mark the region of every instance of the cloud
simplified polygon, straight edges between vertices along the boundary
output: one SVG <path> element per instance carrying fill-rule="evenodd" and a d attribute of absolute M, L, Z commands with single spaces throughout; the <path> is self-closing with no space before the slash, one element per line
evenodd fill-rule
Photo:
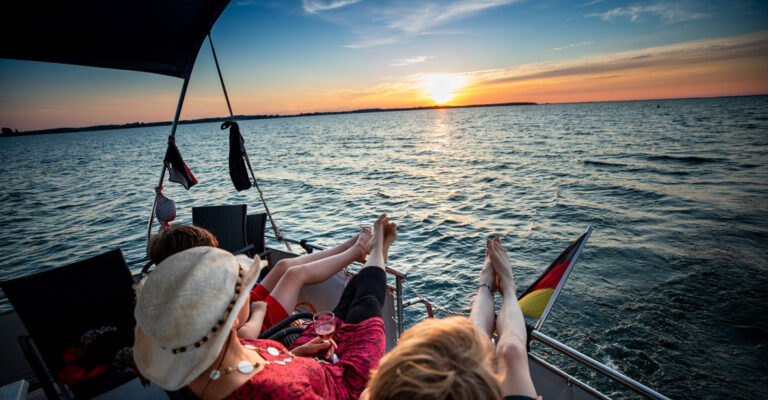
<path fill-rule="evenodd" d="M 579 46 L 594 44 L 596 42 L 592 41 L 586 41 L 588 42 L 574 43 L 573 43 L 560 47 L 553 48 L 554 51 L 559 51 Z"/>
<path fill-rule="evenodd" d="M 383 45 L 392 44 L 399 42 L 401 38 L 397 36 L 390 37 L 385 37 L 365 39 L 354 43 L 343 45 L 343 47 L 354 49 L 360 49 L 374 47 Z"/>
<path fill-rule="evenodd" d="M 463 1 L 455 1 L 450 3 L 444 2 L 425 2 L 418 4 L 412 9 L 397 10 L 387 21 L 388 27 L 410 34 L 418 34 L 430 28 L 463 18 L 486 9 L 508 4 L 514 2 L 514 0 L 467 0 Z"/>
<path fill-rule="evenodd" d="M 520 65 L 503 69 L 468 72 L 476 83 L 502 83 L 545 78 L 576 76 L 596 76 L 654 67 L 669 69 L 682 68 L 714 62 L 752 58 L 768 54 L 768 30 L 755 33 L 717 39 L 702 40 L 638 50 L 622 52 L 573 61 L 554 63 L 541 63 Z"/>
<path fill-rule="evenodd" d="M 655 4 L 642 6 L 640 5 L 635 5 L 628 7 L 620 7 L 600 13 L 593 13 L 585 15 L 585 17 L 596 17 L 606 21 L 613 21 L 614 19 L 627 18 L 633 22 L 639 22 L 648 17 L 654 17 L 659 19 L 662 23 L 667 24 L 682 22 L 709 17 L 710 15 L 689 10 L 686 5 L 677 3 L 659 3 Z"/>
<path fill-rule="evenodd" d="M 392 61 L 388 66 L 394 67 L 398 67 L 421 63 L 425 62 L 430 59 L 435 58 L 432 56 L 422 56 L 424 55 L 410 58 L 403 58 Z"/>
<path fill-rule="evenodd" d="M 457 34 L 464 33 L 454 30 L 442 30 L 437 28 L 482 12 L 489 9 L 513 3 L 520 0 L 395 0 L 368 2 L 360 2 L 359 6 L 332 13 L 318 13 L 321 11 L 359 2 L 350 0 L 322 1 L 316 0 L 303 0 L 304 9 L 309 13 L 317 15 L 329 22 L 347 27 L 356 35 L 356 39 L 343 46 L 354 49 L 362 49 L 412 40 L 422 35 Z"/>
<path fill-rule="evenodd" d="M 362 0 L 340 0 L 332 1 L 310 0 L 302 0 L 303 9 L 308 13 L 315 14 L 319 12 L 324 11 L 340 8 L 349 5 L 357 3 Z"/>

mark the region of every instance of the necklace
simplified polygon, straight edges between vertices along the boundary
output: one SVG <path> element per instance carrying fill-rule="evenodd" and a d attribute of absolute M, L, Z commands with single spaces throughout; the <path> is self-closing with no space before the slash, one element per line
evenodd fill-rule
<path fill-rule="evenodd" d="M 221 376 L 237 371 L 242 374 L 250 374 L 256 367 L 260 365 L 260 362 L 253 362 L 245 360 L 238 362 L 237 366 L 231 366 L 221 369 L 220 366 L 210 371 L 209 376 L 210 380 L 217 380 L 221 378 Z M 279 350 L 274 347 L 263 348 L 255 346 L 246 343 L 243 347 L 247 349 L 265 352 L 271 356 L 276 357 L 281 354 L 286 354 L 289 356 L 280 360 L 275 360 L 271 361 L 265 360 L 264 364 L 267 365 L 271 364 L 284 365 L 292 361 L 295 356 L 290 351 L 284 350 Z"/>

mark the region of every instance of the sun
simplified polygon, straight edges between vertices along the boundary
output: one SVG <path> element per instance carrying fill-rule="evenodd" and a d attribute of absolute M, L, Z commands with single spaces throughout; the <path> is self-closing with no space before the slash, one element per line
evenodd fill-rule
<path fill-rule="evenodd" d="M 425 96 L 430 98 L 438 104 L 445 104 L 449 102 L 458 95 L 455 91 L 465 86 L 465 78 L 457 75 L 440 74 L 438 75 L 429 75 L 424 78 L 420 85 L 424 90 Z"/>

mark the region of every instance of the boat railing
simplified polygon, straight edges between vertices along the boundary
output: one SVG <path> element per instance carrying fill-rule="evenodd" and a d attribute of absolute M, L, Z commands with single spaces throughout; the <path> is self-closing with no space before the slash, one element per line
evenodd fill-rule
<path fill-rule="evenodd" d="M 425 299 L 417 297 L 406 301 L 403 304 L 403 308 L 407 308 L 411 306 L 420 303 L 423 303 L 426 308 L 429 319 L 434 317 L 433 309 L 431 303 Z"/>
<path fill-rule="evenodd" d="M 598 372 L 648 398 L 653 399 L 669 400 L 667 397 L 661 394 L 633 379 L 609 367 L 574 349 L 534 329 L 531 333 L 531 337 L 557 351 Z"/>

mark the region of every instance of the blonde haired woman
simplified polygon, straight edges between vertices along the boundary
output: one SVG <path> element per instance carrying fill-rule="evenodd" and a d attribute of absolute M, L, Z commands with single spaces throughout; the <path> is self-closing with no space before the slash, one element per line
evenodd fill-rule
<path fill-rule="evenodd" d="M 373 375 L 364 396 L 372 400 L 412 399 L 416 400 L 447 399 L 477 399 L 532 400 L 537 396 L 529 372 L 526 347 L 526 330 L 522 312 L 515 296 L 516 288 L 512 274 L 509 258 L 499 238 L 486 241 L 486 259 L 480 275 L 480 283 L 469 319 L 462 317 L 454 317 L 440 320 L 430 319 L 418 323 L 404 333 L 398 345 L 382 359 L 378 369 Z M 494 314 L 494 293 L 497 288 L 506 293 L 497 320 Z M 494 327 L 494 319 L 500 341 L 495 349 L 489 339 Z"/>

